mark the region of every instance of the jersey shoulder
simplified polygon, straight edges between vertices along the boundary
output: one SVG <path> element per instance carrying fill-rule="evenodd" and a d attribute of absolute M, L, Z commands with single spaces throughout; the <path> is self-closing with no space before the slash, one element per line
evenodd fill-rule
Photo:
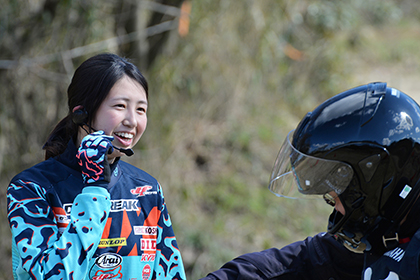
<path fill-rule="evenodd" d="M 145 185 L 150 185 L 154 186 L 158 185 L 158 181 L 152 176 L 148 173 L 143 170 L 136 167 L 126 162 L 120 161 L 119 165 L 124 176 L 126 176 L 134 180 L 139 180 L 143 181 Z"/>

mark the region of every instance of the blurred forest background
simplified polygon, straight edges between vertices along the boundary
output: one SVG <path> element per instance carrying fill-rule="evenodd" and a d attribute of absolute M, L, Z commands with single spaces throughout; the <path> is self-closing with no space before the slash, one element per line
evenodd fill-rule
<path fill-rule="evenodd" d="M 318 201 L 295 201 L 274 197 L 267 188 L 272 165 L 285 136 L 306 113 L 331 96 L 352 87 L 374 81 L 386 82 L 420 101 L 420 93 L 418 89 L 420 52 L 420 7 L 417 0 L 355 0 L 343 1 L 321 0 L 205 0 L 195 1 L 173 0 L 148 1 L 134 0 L 0 0 L 0 181 L 0 235 L 0 279 L 11 279 L 10 233 L 6 215 L 6 187 L 13 176 L 43 159 L 42 146 L 52 128 L 66 113 L 66 90 L 75 69 L 88 57 L 101 52 L 113 52 L 131 59 L 142 71 L 150 83 L 149 125 L 136 150 L 136 155 L 128 161 L 156 177 L 162 185 L 189 279 L 198 279 L 239 254 L 281 246 L 325 230 L 330 207 Z"/>

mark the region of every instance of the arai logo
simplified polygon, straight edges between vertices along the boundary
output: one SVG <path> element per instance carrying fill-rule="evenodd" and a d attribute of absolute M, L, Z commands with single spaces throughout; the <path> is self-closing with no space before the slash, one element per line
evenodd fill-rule
<path fill-rule="evenodd" d="M 112 268 L 117 266 L 120 265 L 122 261 L 122 257 L 120 255 L 113 253 L 104 253 L 96 259 L 95 264 L 100 267 L 103 268 Z"/>

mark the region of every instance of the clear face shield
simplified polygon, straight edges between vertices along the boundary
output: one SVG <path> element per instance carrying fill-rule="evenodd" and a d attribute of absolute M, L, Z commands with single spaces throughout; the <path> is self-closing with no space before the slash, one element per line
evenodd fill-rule
<path fill-rule="evenodd" d="M 294 130 L 289 132 L 281 148 L 276 160 L 273 168 L 269 185 L 269 190 L 278 196 L 295 199 L 302 198 L 324 198 L 328 203 L 331 199 L 331 206 L 335 198 L 331 195 L 340 195 L 347 187 L 352 179 L 354 171 L 350 165 L 346 163 L 338 161 L 319 158 L 310 156 L 302 153 L 292 146 L 293 134 Z"/>

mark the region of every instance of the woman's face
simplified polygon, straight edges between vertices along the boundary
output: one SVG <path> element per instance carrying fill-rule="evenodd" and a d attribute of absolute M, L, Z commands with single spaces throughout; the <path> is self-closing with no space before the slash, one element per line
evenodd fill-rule
<path fill-rule="evenodd" d="M 114 137 L 113 145 L 117 147 L 126 149 L 134 147 L 141 137 L 147 126 L 147 109 L 148 105 L 145 90 L 138 82 L 124 75 L 124 77 L 116 82 L 105 99 L 101 104 L 92 122 L 92 127 L 98 130 L 103 130 L 106 134 Z M 115 150 L 107 159 L 111 159 L 125 154 Z"/>

